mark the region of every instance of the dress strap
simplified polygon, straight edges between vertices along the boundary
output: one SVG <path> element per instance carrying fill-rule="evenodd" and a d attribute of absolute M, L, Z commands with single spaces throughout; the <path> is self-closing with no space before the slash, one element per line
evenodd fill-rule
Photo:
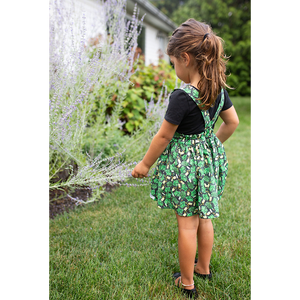
<path fill-rule="evenodd" d="M 205 128 L 208 128 L 210 121 L 211 123 L 209 112 L 204 110 L 201 110 L 199 106 L 201 105 L 201 101 L 197 99 L 199 97 L 199 93 L 197 89 L 190 85 L 186 85 L 185 87 L 181 88 L 184 91 L 190 96 L 197 105 L 201 111 L 203 118 L 205 122 Z"/>
<path fill-rule="evenodd" d="M 202 110 L 200 109 L 204 120 L 205 122 L 205 129 L 209 128 L 213 128 L 212 127 L 216 121 L 222 108 L 223 108 L 224 102 L 224 91 L 225 90 L 221 89 L 221 100 L 219 104 L 218 108 L 212 120 L 211 121 L 210 116 L 208 110 Z M 199 93 L 197 89 L 190 85 L 186 85 L 185 87 L 181 88 L 179 89 L 181 89 L 187 93 L 194 101 L 198 106 L 201 105 L 201 101 L 197 99 L 199 97 Z"/>
<path fill-rule="evenodd" d="M 213 126 L 217 120 L 218 117 L 220 113 L 222 108 L 223 108 L 224 102 L 224 91 L 225 90 L 221 89 L 221 99 L 217 110 L 213 118 L 210 122 L 209 126 Z"/>

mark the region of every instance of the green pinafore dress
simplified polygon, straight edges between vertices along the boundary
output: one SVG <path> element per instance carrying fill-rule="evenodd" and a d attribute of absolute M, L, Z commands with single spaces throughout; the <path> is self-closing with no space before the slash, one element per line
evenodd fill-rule
<path fill-rule="evenodd" d="M 186 135 L 176 132 L 169 144 L 159 158 L 151 180 L 151 190 L 150 197 L 157 202 L 158 207 L 164 209 L 164 208 L 173 209 L 181 216 L 190 216 L 198 214 L 200 218 L 214 218 L 219 217 L 219 207 L 218 203 L 221 198 L 224 188 L 228 170 L 228 163 L 223 145 L 216 136 L 213 131 L 213 127 L 224 104 L 224 93 L 222 89 L 221 94 L 221 100 L 217 110 L 211 121 L 208 110 L 201 110 L 202 115 L 205 122 L 205 131 L 199 134 Z M 195 101 L 197 105 L 202 104 L 196 99 L 198 96 L 198 91 L 188 84 L 183 90 Z"/>

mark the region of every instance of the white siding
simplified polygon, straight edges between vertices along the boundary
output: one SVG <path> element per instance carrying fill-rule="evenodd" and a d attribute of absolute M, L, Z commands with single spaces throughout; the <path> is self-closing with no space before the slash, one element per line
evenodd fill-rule
<path fill-rule="evenodd" d="M 157 65 L 158 63 L 160 51 L 164 56 L 164 60 L 168 60 L 168 56 L 165 54 L 166 50 L 167 42 L 167 36 L 163 37 L 161 36 L 161 32 L 156 28 L 151 25 L 144 22 L 145 30 L 145 61 L 146 65 L 152 64 Z"/>
<path fill-rule="evenodd" d="M 85 36 L 86 34 L 86 39 L 93 38 L 100 34 L 105 37 L 106 35 L 106 30 L 105 25 L 102 20 L 104 19 L 102 5 L 98 1 L 92 0 L 76 0 L 75 2 L 74 0 L 76 7 L 76 13 L 77 17 L 82 19 L 83 15 L 84 12 L 85 16 L 85 23 L 86 29 Z"/>
<path fill-rule="evenodd" d="M 146 65 L 152 64 L 150 63 L 157 64 L 158 62 L 158 44 L 157 46 L 158 41 L 156 38 L 157 31 L 158 30 L 151 26 L 152 25 L 146 24 L 144 22 L 145 28 L 146 26 L 145 33 L 145 61 Z"/>
<path fill-rule="evenodd" d="M 75 14 L 72 14 L 72 20 L 67 20 L 71 23 L 75 24 L 73 33 L 75 42 L 78 46 L 83 34 L 81 30 L 83 19 L 83 12 L 85 17 L 84 19 L 86 31 L 84 33 L 84 39 L 86 43 L 90 37 L 91 38 L 96 37 L 99 33 L 105 37 L 106 35 L 106 29 L 105 24 L 103 24 L 104 17 L 103 16 L 103 10 L 101 4 L 97 0 L 65 0 L 64 2 L 68 11 L 72 6 L 72 2 L 74 1 L 75 7 Z M 164 55 L 164 59 L 168 60 L 168 57 L 165 53 L 168 40 L 167 37 L 166 32 L 162 33 L 158 28 L 153 26 L 154 23 L 160 21 L 155 17 L 148 13 L 147 13 L 149 20 L 153 23 L 146 22 L 144 19 L 143 25 L 145 28 L 145 61 L 146 65 L 153 64 L 157 65 L 160 52 Z M 65 37 L 69 42 L 71 39 L 69 29 Z M 127 14 L 130 18 L 133 15 Z M 52 12 L 50 10 L 50 18 Z"/>
<path fill-rule="evenodd" d="M 102 6 L 92 0 L 60 0 L 56 1 L 52 0 L 50 3 L 50 12 L 49 12 L 51 31 L 50 52 L 53 57 L 57 56 L 66 65 L 67 71 L 72 65 L 71 60 L 80 58 L 77 54 L 82 53 L 86 44 L 91 37 L 95 37 L 100 33 L 104 39 L 106 36 L 106 27 L 103 21 L 103 9 L 101 10 Z M 60 21 L 62 17 L 64 21 Z"/>

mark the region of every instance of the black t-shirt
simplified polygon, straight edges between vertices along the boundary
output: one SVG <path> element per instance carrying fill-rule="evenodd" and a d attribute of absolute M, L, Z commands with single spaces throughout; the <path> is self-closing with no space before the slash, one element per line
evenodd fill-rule
<path fill-rule="evenodd" d="M 172 92 L 170 96 L 169 103 L 165 116 L 165 120 L 175 125 L 179 125 L 176 131 L 183 134 L 199 134 L 205 130 L 205 123 L 200 109 L 194 101 L 185 91 L 179 89 Z M 209 112 L 211 120 L 213 118 L 218 108 L 221 98 L 221 94 L 218 94 L 217 98 L 213 107 L 209 108 Z M 226 90 L 224 90 L 224 104 L 221 110 L 222 111 L 229 109 L 233 105 Z"/>

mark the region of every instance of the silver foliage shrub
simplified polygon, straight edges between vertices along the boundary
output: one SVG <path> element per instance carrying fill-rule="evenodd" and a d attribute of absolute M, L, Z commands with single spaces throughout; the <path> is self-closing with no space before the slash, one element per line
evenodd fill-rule
<path fill-rule="evenodd" d="M 110 157 L 103 157 L 102 152 L 95 157 L 90 153 L 82 152 L 88 118 L 93 108 L 93 98 L 89 96 L 92 89 L 101 89 L 101 99 L 97 121 L 94 125 L 95 139 L 109 137 L 111 133 L 116 132 L 120 126 L 119 114 L 122 109 L 122 102 L 129 86 L 132 73 L 139 29 L 142 20 L 138 20 L 138 13 L 135 9 L 131 22 L 126 24 L 125 0 L 109 0 L 102 2 L 99 9 L 94 8 L 93 13 L 83 11 L 75 1 L 67 0 L 50 0 L 49 49 L 49 149 L 49 159 L 50 189 L 81 186 L 89 187 L 97 191 L 101 191 L 100 187 L 107 183 L 112 184 L 123 182 L 129 177 L 133 166 L 142 157 L 149 145 L 150 141 L 162 122 L 168 96 L 166 89 L 162 91 L 157 103 L 152 100 L 149 104 L 145 103 L 147 112 L 147 118 L 141 128 L 129 138 L 122 152 L 116 153 Z M 102 38 L 100 46 L 91 58 L 86 50 L 87 33 L 95 36 L 100 33 Z M 118 87 L 118 100 L 109 118 L 104 114 L 112 94 L 115 92 L 116 82 Z M 54 180 L 62 170 L 68 170 L 68 177 L 63 181 Z"/>

